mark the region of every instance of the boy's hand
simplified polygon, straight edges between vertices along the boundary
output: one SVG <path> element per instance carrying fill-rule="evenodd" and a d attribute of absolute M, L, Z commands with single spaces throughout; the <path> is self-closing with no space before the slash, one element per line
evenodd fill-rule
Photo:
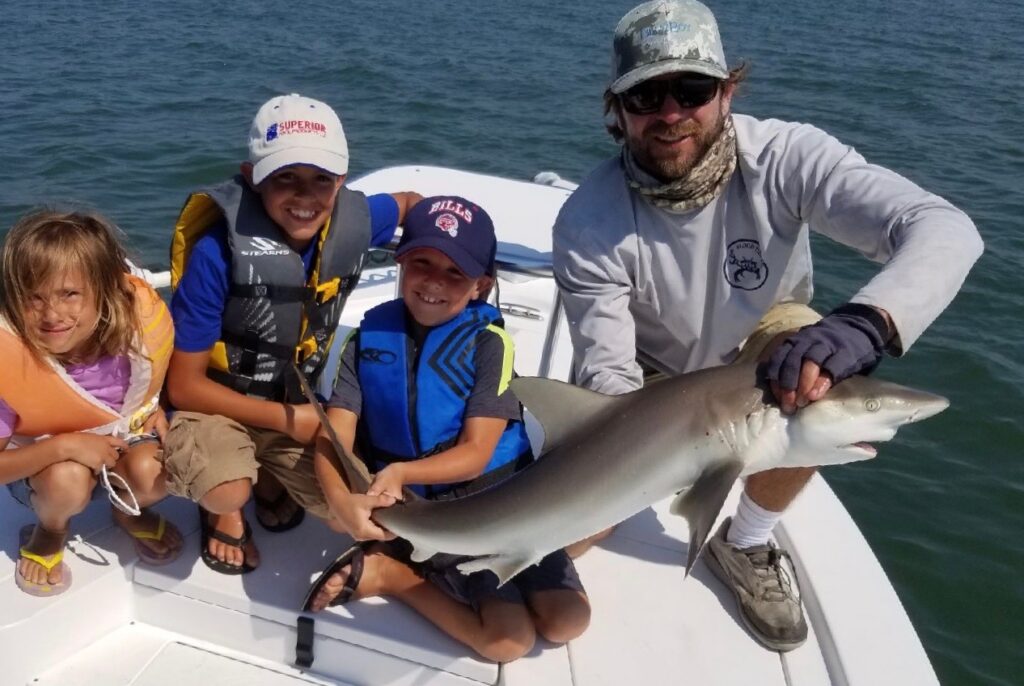
<path fill-rule="evenodd" d="M 103 466 L 110 468 L 114 467 L 121 455 L 128 447 L 127 443 L 122 439 L 111 436 L 103 436 L 86 433 L 70 433 L 57 436 L 52 439 L 60 442 L 58 451 L 61 461 L 72 461 L 77 462 L 89 468 L 94 474 L 98 474 Z"/>
<path fill-rule="evenodd" d="M 370 496 L 385 495 L 389 496 L 396 501 L 402 500 L 402 490 L 405 483 L 401 463 L 392 463 L 375 474 L 373 480 L 368 489 L 366 495 Z"/>
<path fill-rule="evenodd" d="M 164 409 L 159 406 L 145 421 L 142 428 L 142 433 L 155 433 L 162 444 L 169 426 Z"/>
<path fill-rule="evenodd" d="M 331 511 L 335 514 L 352 537 L 358 541 L 369 540 L 379 540 L 384 541 L 394 539 L 395 535 L 373 522 L 371 516 L 374 509 L 392 506 L 397 501 L 388 495 L 373 495 L 350 494 L 338 503 L 329 498 Z"/>
<path fill-rule="evenodd" d="M 284 405 L 286 416 L 286 423 L 284 432 L 300 444 L 308 444 L 314 440 L 320 428 L 320 421 L 315 409 L 309 403 L 298 405 Z"/>

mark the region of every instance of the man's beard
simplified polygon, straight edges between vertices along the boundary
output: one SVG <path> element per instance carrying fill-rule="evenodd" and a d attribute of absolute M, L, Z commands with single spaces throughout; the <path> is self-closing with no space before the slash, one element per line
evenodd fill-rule
<path fill-rule="evenodd" d="M 697 121 L 691 119 L 670 125 L 658 121 L 637 137 L 627 137 L 625 142 L 635 161 L 642 169 L 662 182 L 672 182 L 685 178 L 697 163 L 703 159 L 711 146 L 722 132 L 726 120 L 720 109 L 718 116 L 709 128 L 703 130 Z M 658 136 L 673 138 L 689 134 L 694 137 L 696 144 L 694 155 L 673 155 L 669 157 L 658 157 L 653 154 L 647 142 Z"/>

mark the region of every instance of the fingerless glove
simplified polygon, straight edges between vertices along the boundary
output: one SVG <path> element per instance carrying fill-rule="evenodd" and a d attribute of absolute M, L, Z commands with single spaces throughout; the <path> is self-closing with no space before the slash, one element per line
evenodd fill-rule
<path fill-rule="evenodd" d="M 783 389 L 793 390 L 797 387 L 803 360 L 812 360 L 832 376 L 834 384 L 858 373 L 869 373 L 877 367 L 883 355 L 890 333 L 884 317 L 874 308 L 865 304 L 848 303 L 837 308 L 816 323 L 804 327 L 786 339 L 772 354 L 767 364 L 766 375 L 769 380 L 778 382 Z"/>

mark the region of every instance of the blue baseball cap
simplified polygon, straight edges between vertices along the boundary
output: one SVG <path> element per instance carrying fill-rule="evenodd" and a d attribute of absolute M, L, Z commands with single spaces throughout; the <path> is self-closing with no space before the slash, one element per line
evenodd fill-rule
<path fill-rule="evenodd" d="M 395 253 L 396 258 L 418 248 L 432 248 L 444 253 L 467 277 L 476 278 L 486 275 L 493 275 L 496 250 L 496 240 L 494 226 L 490 216 L 476 204 L 458 196 L 433 196 L 420 201 L 407 212 L 403 225 L 403 233 Z"/>

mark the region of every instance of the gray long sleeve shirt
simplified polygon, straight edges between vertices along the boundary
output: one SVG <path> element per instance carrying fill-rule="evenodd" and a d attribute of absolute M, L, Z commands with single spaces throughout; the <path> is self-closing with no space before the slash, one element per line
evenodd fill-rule
<path fill-rule="evenodd" d="M 657 208 L 630 190 L 618 156 L 601 164 L 565 202 L 554 227 L 554 267 L 572 332 L 578 384 L 607 393 L 625 393 L 643 385 L 637 356 L 661 372 L 675 374 L 730 362 L 761 318 L 774 304 L 787 301 L 809 303 L 814 292 L 808 230 L 819 232 L 885 266 L 849 300 L 884 308 L 893 319 L 904 352 L 952 300 L 984 246 L 970 218 L 949 203 L 891 171 L 868 163 L 854 150 L 813 126 L 734 115 L 738 153 L 737 169 L 719 196 L 704 208 L 682 213 Z"/>

